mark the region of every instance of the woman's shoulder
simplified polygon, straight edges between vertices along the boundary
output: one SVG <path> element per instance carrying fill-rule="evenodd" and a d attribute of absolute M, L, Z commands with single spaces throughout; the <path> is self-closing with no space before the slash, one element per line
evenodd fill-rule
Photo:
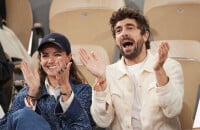
<path fill-rule="evenodd" d="M 88 84 L 82 83 L 78 83 L 80 84 L 72 84 L 72 88 L 74 92 L 80 92 L 84 91 L 85 92 L 86 91 L 91 92 L 92 91 L 92 87 Z"/>
<path fill-rule="evenodd" d="M 28 91 L 28 87 L 24 87 L 17 93 L 16 97 L 22 97 L 26 96 L 26 95 Z"/>

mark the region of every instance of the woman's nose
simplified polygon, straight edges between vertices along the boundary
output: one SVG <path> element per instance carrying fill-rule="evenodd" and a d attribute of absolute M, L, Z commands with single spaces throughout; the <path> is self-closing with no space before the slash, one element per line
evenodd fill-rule
<path fill-rule="evenodd" d="M 52 57 L 49 57 L 48 60 L 49 63 L 54 62 L 56 60 Z"/>

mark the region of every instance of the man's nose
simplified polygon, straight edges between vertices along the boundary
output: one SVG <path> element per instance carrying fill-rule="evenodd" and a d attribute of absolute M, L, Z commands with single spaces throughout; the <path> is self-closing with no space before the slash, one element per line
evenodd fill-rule
<path fill-rule="evenodd" d="M 128 37 L 128 31 L 125 29 L 124 29 L 121 34 L 121 38 L 123 39 Z"/>

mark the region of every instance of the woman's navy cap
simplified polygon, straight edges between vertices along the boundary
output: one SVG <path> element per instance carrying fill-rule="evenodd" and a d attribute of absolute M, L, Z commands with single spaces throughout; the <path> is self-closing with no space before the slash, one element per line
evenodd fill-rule
<path fill-rule="evenodd" d="M 45 35 L 41 41 L 38 48 L 38 51 L 41 51 L 43 45 L 50 43 L 57 45 L 59 48 L 67 52 L 67 53 L 71 53 L 71 49 L 69 41 L 64 35 L 57 33 L 51 33 L 46 35 Z"/>

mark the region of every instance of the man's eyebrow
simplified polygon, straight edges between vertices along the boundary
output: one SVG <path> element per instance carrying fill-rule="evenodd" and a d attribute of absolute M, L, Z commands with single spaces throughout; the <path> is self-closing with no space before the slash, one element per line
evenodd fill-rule
<path fill-rule="evenodd" d="M 127 26 L 132 26 L 137 27 L 135 24 L 131 23 L 127 23 L 127 24 L 124 25 Z M 122 26 L 115 26 L 114 30 L 115 29 L 120 28 Z"/>
<path fill-rule="evenodd" d="M 127 23 L 126 26 L 132 26 L 137 27 L 135 24 L 131 23 Z"/>

